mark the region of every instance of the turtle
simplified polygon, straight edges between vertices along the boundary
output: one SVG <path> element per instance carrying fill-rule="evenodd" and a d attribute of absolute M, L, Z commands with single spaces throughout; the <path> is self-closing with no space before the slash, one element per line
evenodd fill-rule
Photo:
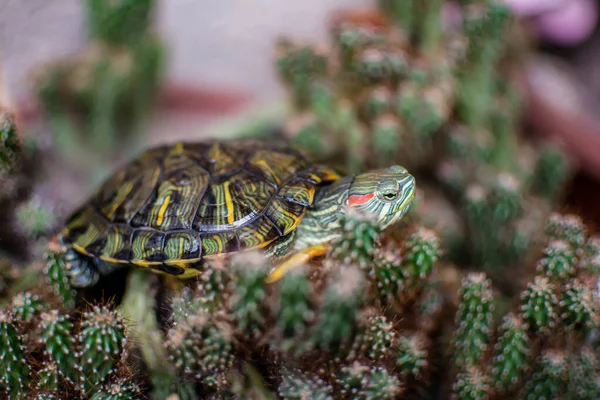
<path fill-rule="evenodd" d="M 84 287 L 95 285 L 99 278 L 124 265 L 148 268 L 156 272 L 189 279 L 201 273 L 207 260 L 231 253 L 261 249 L 275 266 L 268 277 L 271 282 L 280 279 L 289 268 L 326 253 L 331 244 L 341 233 L 340 218 L 351 209 L 371 212 L 383 229 L 400 219 L 411 206 L 415 193 L 415 178 L 403 167 L 398 165 L 355 175 L 343 176 L 334 169 L 322 164 L 314 163 L 302 152 L 289 144 L 253 138 L 237 138 L 163 144 L 148 149 L 110 175 L 85 202 L 69 215 L 57 236 L 73 286 Z"/>

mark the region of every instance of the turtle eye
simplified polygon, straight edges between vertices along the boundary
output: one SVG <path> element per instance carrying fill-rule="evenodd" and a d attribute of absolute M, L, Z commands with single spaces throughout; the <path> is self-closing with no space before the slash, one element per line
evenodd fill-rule
<path fill-rule="evenodd" d="M 383 192 L 382 195 L 383 198 L 388 201 L 392 201 L 396 199 L 398 196 L 398 192 L 396 191 L 386 191 L 388 192 Z"/>

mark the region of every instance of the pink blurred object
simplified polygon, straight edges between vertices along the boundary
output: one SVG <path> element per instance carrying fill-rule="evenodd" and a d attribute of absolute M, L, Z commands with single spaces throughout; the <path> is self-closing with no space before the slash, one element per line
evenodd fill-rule
<path fill-rule="evenodd" d="M 597 23 L 598 16 L 597 3 L 593 0 L 573 0 L 569 1 L 562 1 L 568 4 L 555 10 L 540 15 L 535 23 L 538 31 L 543 38 L 554 43 L 562 45 L 574 45 L 579 43 L 586 39 L 593 31 Z"/>
<path fill-rule="evenodd" d="M 535 29 L 542 39 L 549 42 L 561 45 L 575 45 L 586 39 L 594 31 L 598 18 L 598 12 L 596 0 L 503 0 L 515 13 L 522 16 L 531 18 Z"/>

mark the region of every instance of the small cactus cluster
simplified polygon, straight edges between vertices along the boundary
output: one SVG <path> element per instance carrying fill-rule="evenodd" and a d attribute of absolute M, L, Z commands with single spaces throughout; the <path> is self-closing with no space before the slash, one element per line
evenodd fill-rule
<path fill-rule="evenodd" d="M 460 21 L 443 23 L 444 0 L 396 1 L 382 0 L 376 10 L 341 13 L 331 20 L 329 43 L 312 45 L 285 38 L 278 43 L 276 64 L 279 75 L 289 94 L 293 106 L 284 133 L 316 157 L 346 165 L 350 172 L 399 163 L 409 168 L 423 188 L 435 184 L 443 187 L 461 221 L 462 233 L 452 232 L 448 239 L 455 243 L 455 261 L 461 263 L 467 254 L 471 264 L 482 265 L 489 272 L 497 271 L 508 263 L 522 267 L 532 243 L 540 238 L 536 229 L 559 198 L 570 171 L 568 162 L 560 148 L 548 142 L 538 146 L 518 134 L 522 95 L 513 80 L 520 67 L 515 62 L 509 42 L 519 29 L 507 6 L 495 0 L 459 2 Z M 428 208 L 416 212 L 424 221 L 431 217 Z M 425 204 L 434 201 L 433 195 L 426 191 Z"/>
<path fill-rule="evenodd" d="M 57 151 L 74 161 L 91 163 L 90 152 L 85 152 L 87 159 L 78 159 L 71 158 L 87 146 L 108 157 L 116 145 L 130 137 L 138 129 L 150 110 L 164 63 L 164 46 L 152 31 L 152 20 L 155 2 L 129 0 L 114 2 L 87 0 L 84 4 L 88 30 L 89 45 L 81 52 L 53 61 L 38 68 L 33 75 L 33 85 L 46 114 Z"/>
<path fill-rule="evenodd" d="M 7 170 L 9 171 L 13 169 L 17 159 L 17 155 L 21 149 L 21 144 L 13 118 L 7 113 L 0 109 L 0 166 L 2 170 Z"/>
<path fill-rule="evenodd" d="M 484 399 L 501 398 L 571 398 L 577 393 L 575 397 L 596 398 L 600 393 L 596 384 L 578 385 L 576 373 L 569 373 L 575 364 L 588 369 L 592 383 L 597 381 L 598 362 L 596 352 L 589 347 L 590 337 L 598 332 L 598 295 L 597 290 L 598 274 L 591 274 L 584 269 L 585 245 L 588 241 L 585 224 L 575 215 L 552 214 L 546 223 L 546 245 L 542 250 L 533 276 L 520 295 L 520 303 L 501 318 L 497 329 L 493 326 L 494 314 L 494 298 L 500 296 L 492 294 L 491 281 L 481 272 L 467 274 L 463 282 L 456 316 L 452 364 L 455 376 L 452 388 L 455 397 Z M 580 361 L 583 354 L 587 356 L 585 362 Z"/>
<path fill-rule="evenodd" d="M 291 269 L 273 283 L 268 278 L 274 266 L 259 252 L 205 258 L 198 277 L 183 282 L 139 268 L 127 268 L 127 285 L 123 291 L 118 273 L 90 288 L 74 290 L 67 269 L 77 264 L 54 240 L 48 244 L 43 269 L 36 261 L 26 266 L 0 254 L 0 397 L 22 399 L 219 399 L 224 398 L 355 399 L 447 398 L 464 399 L 600 398 L 599 308 L 600 238 L 590 234 L 579 216 L 553 213 L 570 168 L 562 152 L 550 142 L 537 146 L 517 134 L 521 97 L 514 82 L 515 67 L 510 38 L 519 29 L 501 2 L 490 0 L 460 0 L 461 23 L 443 23 L 441 0 L 381 0 L 376 11 L 340 13 L 331 26 L 332 45 L 320 47 L 285 39 L 278 42 L 277 69 L 290 94 L 292 114 L 283 132 L 319 162 L 345 166 L 349 173 L 399 163 L 417 177 L 418 200 L 399 226 L 383 230 L 370 216 L 349 212 L 340 220 L 341 233 L 324 256 Z M 114 148 L 114 134 L 130 128 L 118 122 L 121 111 L 137 120 L 146 113 L 162 59 L 162 47 L 149 28 L 154 1 L 123 0 L 115 2 L 88 0 L 86 5 L 91 43 L 85 54 L 53 65 L 35 83 L 59 144 L 72 155 L 72 100 L 81 105 L 95 145 Z M 40 249 L 54 220 L 40 197 L 32 197 L 16 209 L 19 232 Z M 12 174 L 20 147 L 10 118 L 0 120 L 0 173 Z"/>
<path fill-rule="evenodd" d="M 320 262 L 300 266 L 289 271 L 278 281 L 271 283 L 267 280 L 270 264 L 260 253 L 243 254 L 222 262 L 226 269 L 217 269 L 220 278 L 203 272 L 192 286 L 174 290 L 170 314 L 165 323 L 168 330 L 164 340 L 165 353 L 162 362 L 170 366 L 170 381 L 202 386 L 204 392 L 220 397 L 239 389 L 236 376 L 245 370 L 244 365 L 250 363 L 260 370 L 266 386 L 283 398 L 302 398 L 310 394 L 311 398 L 356 398 L 367 399 L 386 398 L 393 399 L 407 390 L 415 390 L 416 381 L 427 374 L 430 363 L 431 339 L 428 333 L 421 332 L 415 323 L 407 324 L 395 317 L 395 312 L 419 302 L 431 289 L 426 286 L 435 274 L 435 266 L 439 257 L 439 243 L 434 233 L 423 229 L 407 229 L 404 239 L 399 243 L 389 235 L 378 232 L 374 220 L 360 215 L 349 215 L 342 226 L 343 233 L 338 242 L 346 244 L 342 252 L 331 252 Z M 383 296 L 390 301 L 383 304 L 377 294 L 384 290 L 373 271 L 384 241 L 388 249 L 395 245 L 403 256 L 390 260 L 392 273 L 399 274 L 406 270 L 406 285 L 410 285 L 412 296 L 403 296 L 400 289 Z M 346 252 L 356 248 L 356 241 L 363 242 L 363 235 L 373 240 L 369 250 L 358 257 Z M 220 281 L 219 297 L 207 289 Z M 133 297 L 124 303 L 141 301 Z M 368 253 L 370 261 L 364 258 Z"/>
<path fill-rule="evenodd" d="M 116 311 L 106 306 L 94 306 L 90 311 L 83 313 L 71 313 L 54 304 L 55 299 L 27 292 L 18 294 L 12 298 L 12 307 L 0 311 L 0 356 L 2 360 L 0 371 L 0 393 L 16 399 L 24 398 L 60 398 L 72 396 L 86 398 L 91 398 L 103 390 L 109 390 L 119 377 L 118 370 L 126 366 L 126 341 L 127 329 L 122 318 Z"/>

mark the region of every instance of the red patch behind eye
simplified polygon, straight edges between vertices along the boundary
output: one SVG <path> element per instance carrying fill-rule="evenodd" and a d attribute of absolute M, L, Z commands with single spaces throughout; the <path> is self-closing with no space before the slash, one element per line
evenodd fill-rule
<path fill-rule="evenodd" d="M 372 199 L 375 195 L 374 193 L 369 193 L 371 194 L 359 195 L 353 195 L 349 196 L 348 201 L 348 205 L 351 206 L 361 205 L 366 203 Z"/>

